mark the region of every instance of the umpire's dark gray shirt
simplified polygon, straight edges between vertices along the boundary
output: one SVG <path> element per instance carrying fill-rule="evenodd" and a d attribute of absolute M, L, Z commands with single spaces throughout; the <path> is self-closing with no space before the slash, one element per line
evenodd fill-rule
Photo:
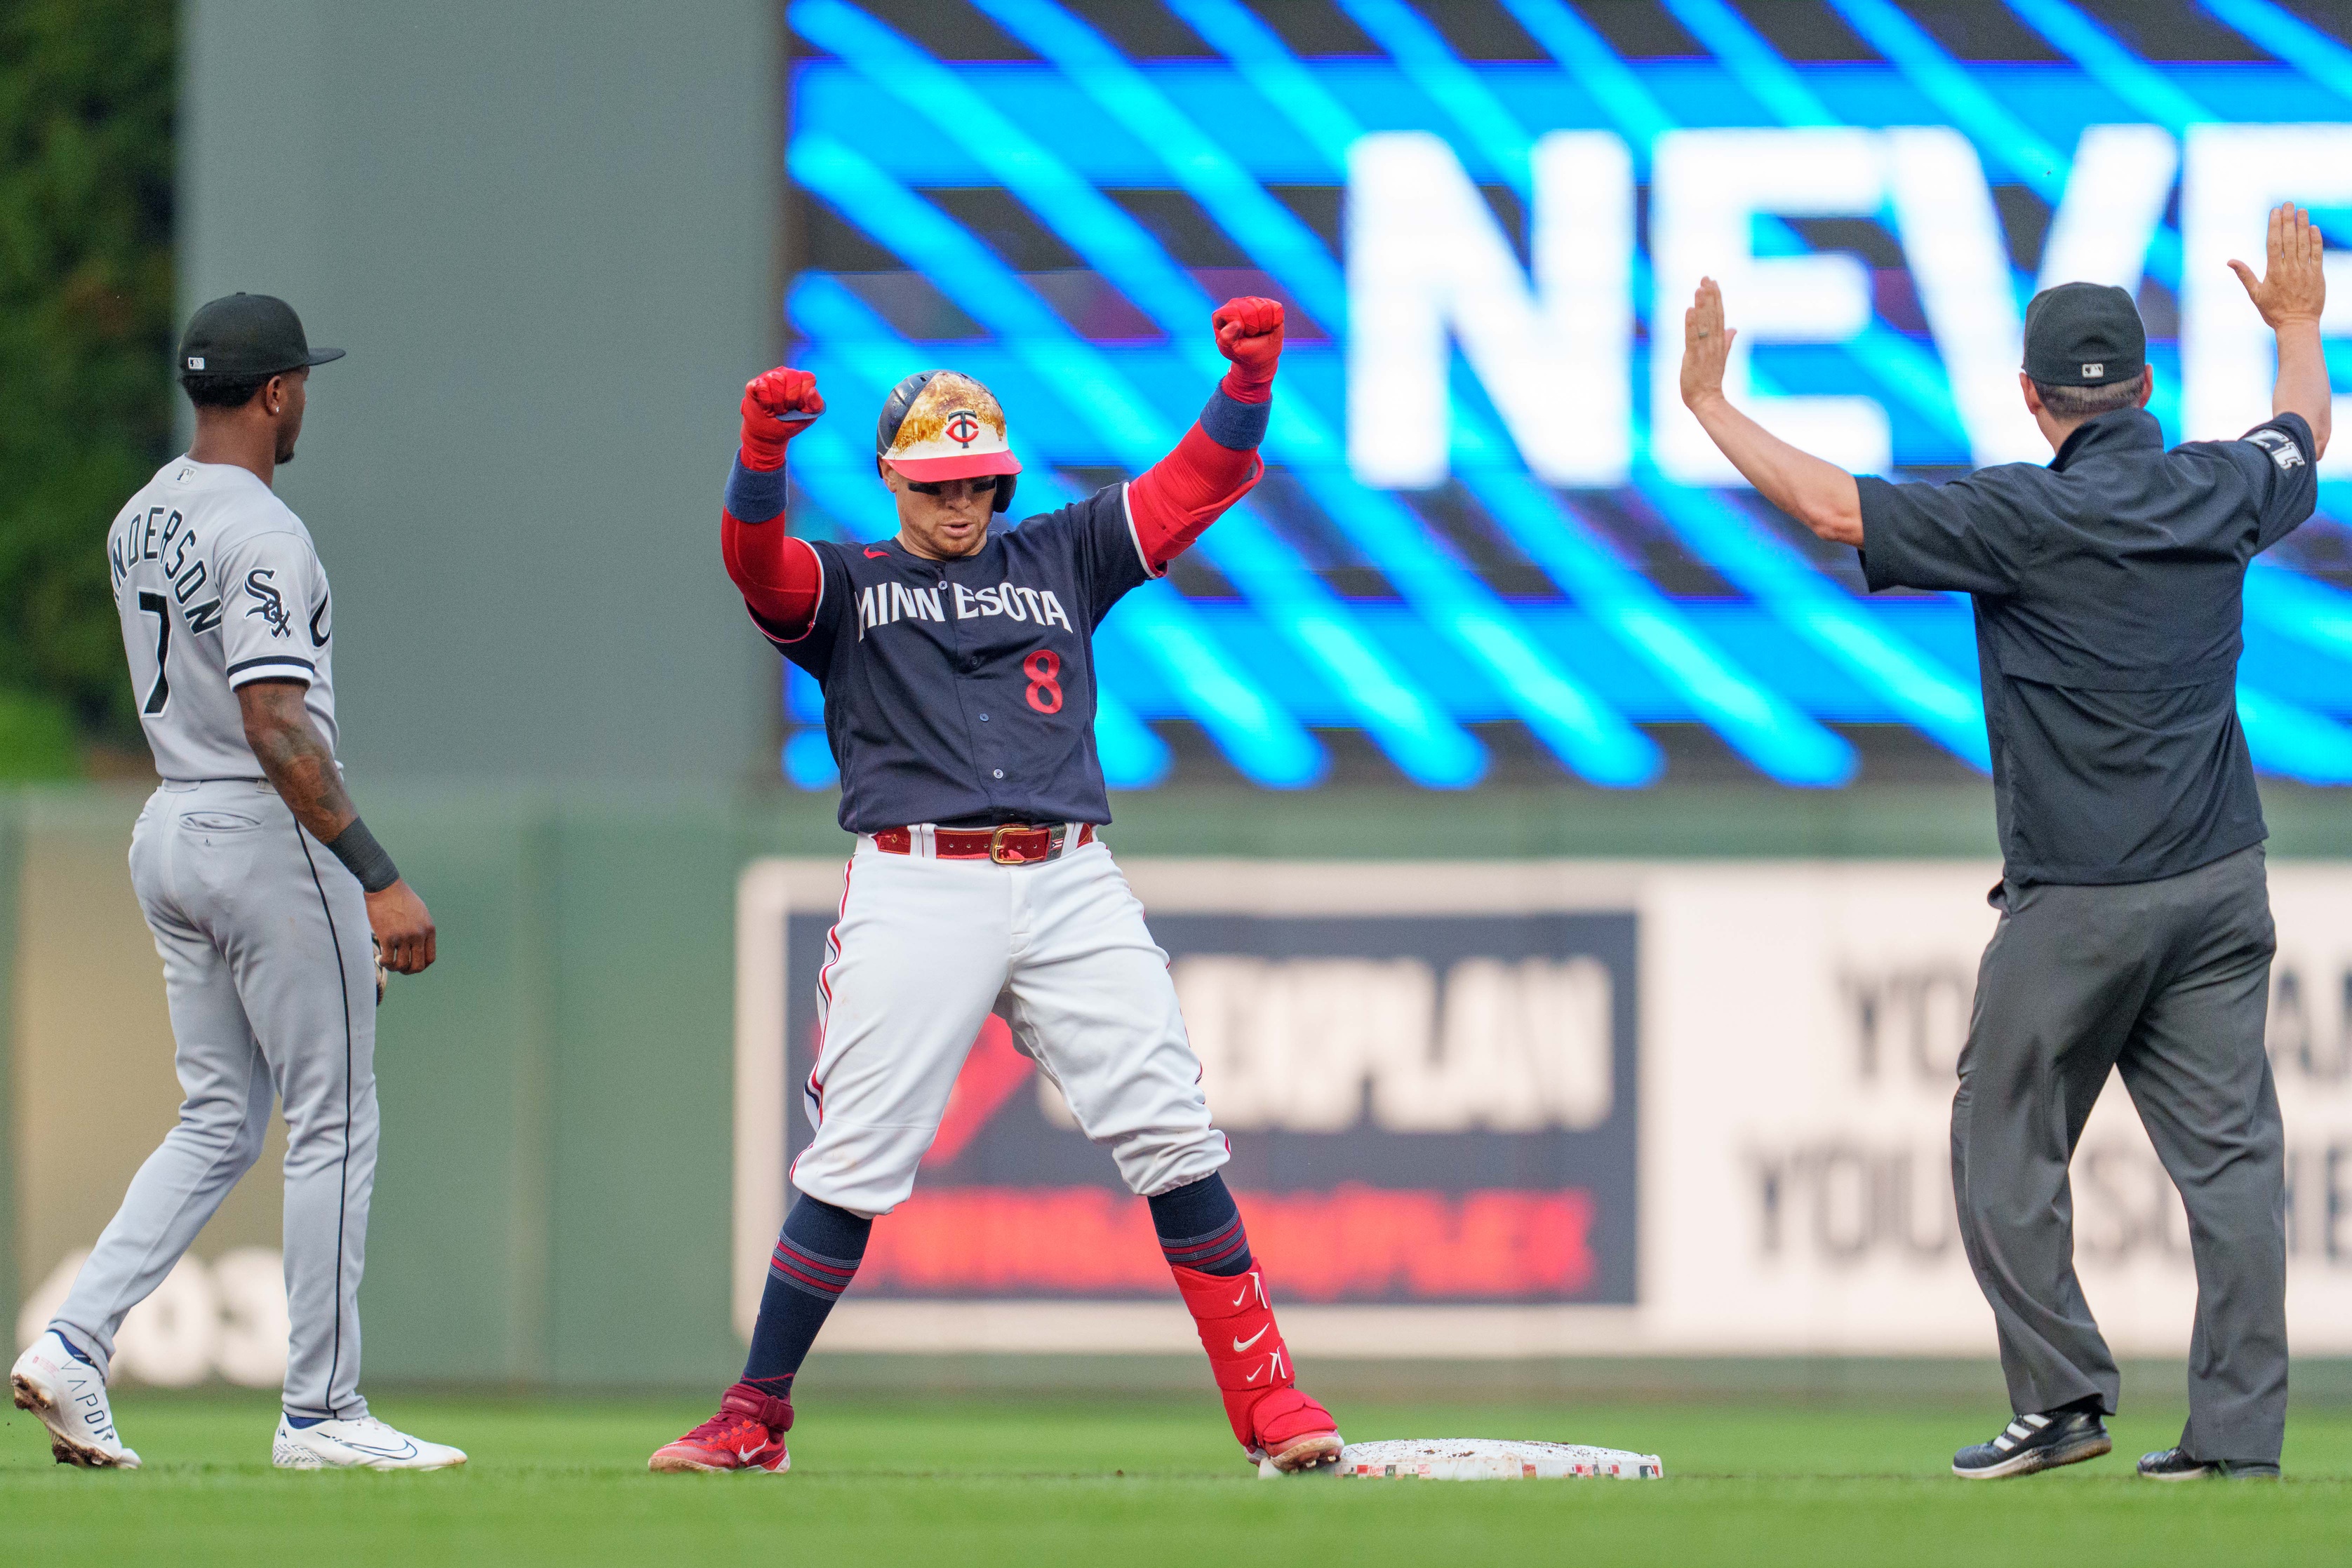
<path fill-rule="evenodd" d="M 2170 877 L 2259 841 L 2267 835 L 2234 700 L 2243 573 L 2252 556 L 2275 543 L 2312 514 L 2316 497 L 2312 434 L 2299 415 L 2280 415 L 2237 441 L 2189 443 L 2166 452 L 2156 418 L 2137 409 L 2099 415 L 2074 430 L 2050 465 L 2000 465 L 1942 486 L 1860 478 L 1864 574 L 1870 587 L 1959 591 L 1972 595 L 2006 880 L 2015 883 L 2119 883 Z"/>

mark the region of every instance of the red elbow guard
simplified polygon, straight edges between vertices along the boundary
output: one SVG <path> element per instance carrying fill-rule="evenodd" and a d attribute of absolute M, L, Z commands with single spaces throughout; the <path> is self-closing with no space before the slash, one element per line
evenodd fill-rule
<path fill-rule="evenodd" d="M 813 625 L 822 590 L 822 566 L 812 546 L 788 534 L 781 517 L 759 524 L 744 523 L 730 512 L 722 511 L 722 554 L 729 575 L 742 594 L 747 606 L 767 629 L 788 639 L 804 634 Z"/>
<path fill-rule="evenodd" d="M 1139 543 L 1150 570 L 1158 576 L 1227 509 L 1249 491 L 1263 475 L 1263 465 L 1255 450 L 1233 450 L 1215 442 L 1197 422 L 1190 428 L 1175 450 L 1129 485 L 1127 499 Z"/>

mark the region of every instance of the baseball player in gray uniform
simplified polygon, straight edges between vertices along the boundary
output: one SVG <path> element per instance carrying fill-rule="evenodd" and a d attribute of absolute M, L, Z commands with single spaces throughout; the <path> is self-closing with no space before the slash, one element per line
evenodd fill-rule
<path fill-rule="evenodd" d="M 105 1382 L 125 1313 L 158 1286 L 261 1150 L 274 1095 L 287 1120 L 283 1245 L 290 1323 L 289 1365 L 271 1458 L 281 1469 L 437 1469 L 464 1463 L 463 1451 L 405 1436 L 371 1416 L 361 1394 L 357 1306 L 378 1134 L 373 1055 L 381 964 L 412 975 L 434 961 L 436 933 L 427 910 L 360 820 L 341 780 L 331 670 L 333 615 L 327 578 L 305 526 L 271 491 L 276 466 L 293 458 L 310 368 L 342 352 L 310 349 L 295 311 L 275 298 L 240 293 L 205 305 L 191 319 L 179 351 L 179 376 L 195 406 L 196 439 L 132 497 L 111 526 L 106 546 L 133 690 L 162 783 L 139 817 L 129 858 L 134 888 L 162 959 L 184 1100 L 178 1123 L 139 1171 L 53 1322 L 12 1368 L 14 1403 L 42 1419 L 59 1463 L 137 1469 L 115 1427 Z"/>

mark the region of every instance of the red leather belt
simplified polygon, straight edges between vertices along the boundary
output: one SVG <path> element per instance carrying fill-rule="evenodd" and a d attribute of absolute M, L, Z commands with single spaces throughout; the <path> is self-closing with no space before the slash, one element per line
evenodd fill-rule
<path fill-rule="evenodd" d="M 942 860 L 984 860 L 1005 865 L 1034 863 L 1058 858 L 1065 851 L 1084 846 L 1096 841 L 1093 824 L 1079 824 L 1074 837 L 1067 823 L 1009 824 L 992 829 L 900 828 L 880 830 L 870 835 L 877 848 L 885 853 L 922 854 Z M 928 848 L 918 848 L 919 837 L 929 841 Z"/>

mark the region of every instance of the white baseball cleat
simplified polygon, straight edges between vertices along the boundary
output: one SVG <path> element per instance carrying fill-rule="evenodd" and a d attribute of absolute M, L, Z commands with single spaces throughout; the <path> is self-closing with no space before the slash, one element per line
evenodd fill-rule
<path fill-rule="evenodd" d="M 95 1365 L 77 1354 L 54 1329 L 46 1332 L 15 1362 L 10 1379 L 15 1406 L 37 1416 L 50 1433 L 53 1456 L 59 1463 L 89 1468 L 140 1469 L 139 1454 L 122 1445 L 115 1427 L 104 1380 Z"/>
<path fill-rule="evenodd" d="M 352 1419 L 328 1419 L 305 1427 L 295 1427 L 282 1414 L 273 1442 L 272 1461 L 277 1468 L 294 1469 L 438 1469 L 465 1465 L 467 1456 L 461 1449 L 409 1437 L 370 1415 Z"/>

